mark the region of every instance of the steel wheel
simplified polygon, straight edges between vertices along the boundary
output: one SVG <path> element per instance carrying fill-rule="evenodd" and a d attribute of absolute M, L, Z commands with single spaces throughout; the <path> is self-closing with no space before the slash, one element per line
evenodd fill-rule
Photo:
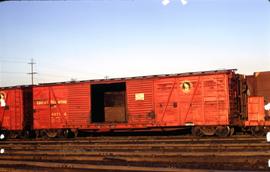
<path fill-rule="evenodd" d="M 200 128 L 201 127 L 193 127 L 192 130 L 192 134 L 193 136 L 197 136 L 200 137 L 204 135 Z"/>
<path fill-rule="evenodd" d="M 226 137 L 230 135 L 230 128 L 227 126 L 218 126 L 216 129 L 216 130 L 215 134 L 220 137 Z"/>
<path fill-rule="evenodd" d="M 47 130 L 46 133 L 49 138 L 55 138 L 57 135 L 58 134 L 56 130 Z"/>
<path fill-rule="evenodd" d="M 216 131 L 215 126 L 208 126 L 206 127 L 201 127 L 200 129 L 203 134 L 203 135 L 210 136 L 214 135 L 215 133 L 215 129 Z"/>
<path fill-rule="evenodd" d="M 263 136 L 265 133 L 264 129 L 262 128 L 264 127 L 258 126 L 254 127 L 252 127 L 250 128 L 251 132 L 252 135 L 255 136 Z"/>

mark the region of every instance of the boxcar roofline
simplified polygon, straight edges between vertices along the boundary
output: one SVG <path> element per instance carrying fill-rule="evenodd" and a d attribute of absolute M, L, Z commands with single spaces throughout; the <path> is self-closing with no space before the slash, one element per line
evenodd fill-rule
<path fill-rule="evenodd" d="M 31 85 L 18 85 L 14 86 L 10 86 L 4 87 L 0 87 L 0 92 L 1 90 L 4 91 L 5 90 L 18 89 L 31 88 L 33 86 Z"/>
<path fill-rule="evenodd" d="M 44 83 L 40 83 L 37 85 L 35 86 L 42 86 L 57 85 L 66 84 L 85 83 L 90 82 L 94 84 L 97 83 L 104 84 L 109 83 L 124 82 L 128 80 L 143 79 L 163 78 L 167 78 L 181 76 L 181 77 L 188 76 L 193 76 L 208 75 L 217 74 L 234 72 L 238 70 L 236 69 L 225 69 L 223 70 L 213 70 L 207 71 L 191 72 L 179 73 L 171 74 L 167 74 L 149 75 L 142 76 L 128 77 L 119 78 L 101 79 L 86 80 L 74 81 L 68 81 L 60 82 Z"/>

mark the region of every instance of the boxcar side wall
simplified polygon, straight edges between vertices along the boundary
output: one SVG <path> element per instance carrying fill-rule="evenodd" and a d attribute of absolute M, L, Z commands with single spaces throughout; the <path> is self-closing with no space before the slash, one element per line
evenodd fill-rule
<path fill-rule="evenodd" d="M 127 88 L 127 98 L 128 118 L 128 122 L 131 124 L 147 124 L 147 123 L 151 124 L 153 123 L 155 118 L 154 107 L 154 94 L 153 85 L 154 81 L 151 79 L 143 79 L 139 80 L 129 80 L 126 82 Z"/>
<path fill-rule="evenodd" d="M 81 83 L 79 84 L 56 85 L 46 86 L 34 87 L 33 92 L 34 122 L 34 129 L 51 129 L 74 128 L 80 128 L 85 127 L 89 124 L 90 120 L 90 87 L 89 83 Z"/>
<path fill-rule="evenodd" d="M 156 120 L 160 125 L 171 126 L 179 125 L 177 126 L 193 125 L 229 125 L 229 97 L 228 78 L 228 74 L 216 74 L 214 75 L 210 75 L 192 76 L 173 78 L 167 78 L 155 80 L 154 84 L 155 98 L 155 104 Z"/>
<path fill-rule="evenodd" d="M 66 84 L 62 84 L 39 86 L 34 87 L 34 96 L 33 100 L 34 112 L 34 129 L 52 129 L 71 128 L 82 129 L 92 131 L 105 131 L 121 129 L 137 129 L 162 127 L 180 127 L 190 125 L 199 125 L 197 126 L 211 125 L 215 126 L 220 125 L 229 125 L 230 121 L 230 90 L 229 83 L 231 72 L 225 72 L 223 73 L 194 75 L 165 77 L 141 78 L 111 81 L 101 81 Z M 101 106 L 97 109 L 92 111 L 94 105 Z M 115 117 L 117 111 L 121 112 L 121 116 Z M 97 100 L 93 99 L 92 94 L 96 94 Z M 91 101 L 98 101 L 99 103 L 91 103 Z M 99 114 L 105 118 L 99 119 Z M 92 115 L 96 115 L 95 119 Z"/>
<path fill-rule="evenodd" d="M 34 129 L 59 128 L 64 128 L 66 124 L 67 119 L 66 115 L 67 107 L 67 87 L 62 85 L 57 85 L 59 86 L 39 87 L 35 87 L 33 90 L 34 98 L 33 102 L 34 112 Z"/>
<path fill-rule="evenodd" d="M 82 83 L 78 84 L 68 85 L 67 96 L 67 123 L 70 128 L 80 128 L 84 127 L 84 128 L 91 123 L 91 88 L 90 83 Z"/>
<path fill-rule="evenodd" d="M 267 123 L 269 126 L 269 122 L 266 122 L 265 119 L 264 101 L 264 97 L 259 97 L 252 96 L 248 98 L 248 120 L 244 122 L 246 126 L 252 126 L 265 125 Z"/>

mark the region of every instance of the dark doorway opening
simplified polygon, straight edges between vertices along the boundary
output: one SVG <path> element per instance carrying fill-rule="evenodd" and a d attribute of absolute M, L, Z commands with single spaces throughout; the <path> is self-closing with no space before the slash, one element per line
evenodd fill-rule
<path fill-rule="evenodd" d="M 127 121 L 126 116 L 126 86 L 125 82 L 121 83 L 101 84 L 95 84 L 91 85 L 91 121 L 94 122 L 125 122 Z"/>

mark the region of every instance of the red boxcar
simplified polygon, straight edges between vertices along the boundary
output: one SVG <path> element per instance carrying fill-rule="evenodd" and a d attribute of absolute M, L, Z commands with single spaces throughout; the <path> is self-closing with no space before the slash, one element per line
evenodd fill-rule
<path fill-rule="evenodd" d="M 265 109 L 264 108 L 265 105 L 270 104 L 270 74 L 269 70 L 264 72 L 255 72 L 253 75 L 247 76 L 247 84 L 249 89 L 249 93 L 251 97 L 249 97 L 248 104 L 248 118 L 246 122 L 245 121 L 245 126 L 250 128 L 251 132 L 255 135 L 261 134 L 265 132 L 270 130 L 270 111 Z"/>
<path fill-rule="evenodd" d="M 0 130 L 7 132 L 7 134 L 11 137 L 16 137 L 21 134 L 25 131 L 30 131 L 32 127 L 32 92 L 31 87 L 21 86 L 17 86 L 19 87 L 1 88 L 0 89 Z"/>
<path fill-rule="evenodd" d="M 244 101 L 239 96 L 241 86 L 240 77 L 234 73 L 234 70 L 222 70 L 218 71 L 214 71 L 165 75 L 125 78 L 102 80 L 93 80 L 80 82 L 62 83 L 42 84 L 33 88 L 34 124 L 34 128 L 38 134 L 46 134 L 50 136 L 55 136 L 63 131 L 71 131 L 75 132 L 79 130 L 98 131 L 139 130 L 176 128 L 187 126 L 196 126 L 194 132 L 198 134 L 202 133 L 210 135 L 215 134 L 227 135 L 230 131 L 229 125 L 239 123 L 239 119 L 246 115 L 245 111 L 241 111 Z"/>
<path fill-rule="evenodd" d="M 253 135 L 262 135 L 269 131 L 270 131 L 270 122 L 269 117 L 265 109 L 264 108 L 264 101 L 265 101 L 264 97 L 249 97 L 248 100 L 248 117 L 246 121 L 245 120 L 245 125 L 248 130 L 250 130 Z"/>

